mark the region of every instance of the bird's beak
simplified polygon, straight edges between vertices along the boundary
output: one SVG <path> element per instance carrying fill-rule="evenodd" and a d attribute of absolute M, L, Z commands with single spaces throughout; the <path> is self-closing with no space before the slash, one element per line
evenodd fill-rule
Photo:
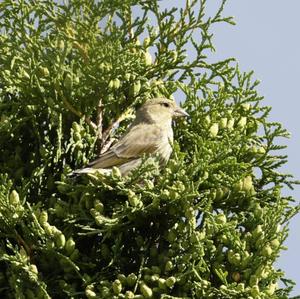
<path fill-rule="evenodd" d="M 179 107 L 176 107 L 174 111 L 174 116 L 177 117 L 189 117 L 190 115 L 183 109 Z"/>

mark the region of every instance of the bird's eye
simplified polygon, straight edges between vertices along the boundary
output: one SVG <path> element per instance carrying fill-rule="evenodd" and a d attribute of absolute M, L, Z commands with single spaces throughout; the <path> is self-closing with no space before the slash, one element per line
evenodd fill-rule
<path fill-rule="evenodd" d="M 170 104 L 165 102 L 161 104 L 163 105 L 163 106 L 168 108 L 169 106 L 170 108 Z"/>

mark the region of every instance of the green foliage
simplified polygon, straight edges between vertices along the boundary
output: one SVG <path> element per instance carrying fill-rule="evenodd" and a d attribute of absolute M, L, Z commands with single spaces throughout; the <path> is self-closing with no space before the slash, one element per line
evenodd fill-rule
<path fill-rule="evenodd" d="M 123 0 L 87 1 L 5 0 L 0 3 L 0 167 L 0 292 L 1 298 L 260 298 L 287 298 L 293 283 L 284 278 L 284 273 L 273 266 L 283 248 L 282 244 L 288 233 L 287 223 L 300 209 L 291 204 L 294 199 L 281 195 L 283 186 L 291 187 L 295 183 L 289 175 L 279 172 L 278 168 L 287 161 L 278 151 L 285 147 L 276 143 L 278 137 L 289 137 L 279 123 L 270 123 L 267 118 L 271 108 L 260 106 L 261 98 L 255 89 L 258 83 L 252 80 L 252 73 L 242 73 L 233 59 L 210 63 L 207 56 L 213 59 L 212 26 L 219 23 L 233 23 L 232 18 L 223 16 L 224 1 L 213 17 L 205 16 L 206 1 L 188 0 L 182 9 L 170 8 L 162 11 L 159 1 Z M 174 93 L 180 96 L 192 119 L 175 125 L 174 153 L 166 168 L 160 171 L 154 162 L 147 161 L 129 176 L 122 178 L 116 168 L 109 177 L 99 174 L 84 176 L 76 180 L 69 179 L 65 174 L 83 165 L 122 134 L 132 118 L 132 110 L 147 99 L 156 96 L 172 97 Z M 287 285 L 280 289 L 277 283 L 281 278 Z"/>

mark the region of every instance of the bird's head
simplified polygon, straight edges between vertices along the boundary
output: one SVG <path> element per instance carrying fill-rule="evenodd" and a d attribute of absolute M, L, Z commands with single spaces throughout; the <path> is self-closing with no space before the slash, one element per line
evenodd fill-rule
<path fill-rule="evenodd" d="M 137 112 L 137 118 L 144 119 L 148 121 L 157 123 L 166 122 L 171 122 L 173 118 L 184 117 L 189 116 L 187 112 L 176 104 L 174 101 L 164 98 L 155 98 L 150 100 L 149 100 L 143 104 Z"/>

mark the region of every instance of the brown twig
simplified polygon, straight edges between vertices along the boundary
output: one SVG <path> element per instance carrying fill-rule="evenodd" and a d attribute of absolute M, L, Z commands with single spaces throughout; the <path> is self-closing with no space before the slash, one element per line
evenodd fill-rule
<path fill-rule="evenodd" d="M 102 130 L 103 126 L 102 121 L 103 123 L 103 110 L 102 99 L 100 99 L 98 103 L 97 110 L 96 127 L 97 125 L 97 137 L 102 143 Z"/>
<path fill-rule="evenodd" d="M 133 108 L 127 108 L 115 121 L 111 123 L 107 129 L 102 132 L 102 143 L 100 149 L 100 154 L 101 154 L 107 151 L 115 140 L 115 138 L 113 138 L 109 139 L 110 136 L 114 128 L 116 128 L 119 124 L 121 122 L 131 113 L 132 109 Z"/>
<path fill-rule="evenodd" d="M 109 125 L 107 129 L 106 128 L 102 134 L 102 139 L 103 143 L 101 144 L 105 145 L 106 142 L 114 128 L 119 125 L 119 123 L 123 121 L 131 110 L 133 109 L 131 108 L 129 108 L 123 112 L 116 120 Z"/>
<path fill-rule="evenodd" d="M 95 130 L 93 131 L 97 131 L 97 125 L 89 118 L 91 117 L 86 116 L 81 112 L 75 109 L 70 103 L 63 95 L 62 98 L 63 102 L 68 109 L 76 115 L 81 118 L 83 117 L 88 125 L 89 125 Z"/>
<path fill-rule="evenodd" d="M 76 41 L 74 41 L 73 44 L 74 48 L 76 48 L 79 52 L 83 58 L 84 63 L 87 64 L 89 63 L 89 58 L 88 53 L 87 46 L 83 46 L 83 45 Z"/>
<path fill-rule="evenodd" d="M 83 58 L 86 65 L 87 63 L 88 65 L 89 60 L 87 48 L 87 46 L 85 45 L 80 44 L 78 41 L 74 41 L 73 44 L 73 45 L 79 52 Z"/>
<path fill-rule="evenodd" d="M 86 116 L 81 112 L 75 109 L 67 99 L 64 95 L 59 85 L 59 83 L 56 83 L 55 86 L 55 88 L 59 95 L 61 97 L 64 104 L 66 108 L 76 115 L 81 118 L 83 117 L 88 125 L 96 132 L 97 132 L 97 125 L 89 118 L 91 117 Z"/>
<path fill-rule="evenodd" d="M 32 251 L 29 245 L 27 245 L 23 238 L 21 236 L 17 231 L 16 229 L 15 232 L 16 238 L 20 246 L 24 246 L 23 247 L 30 259 L 31 259 L 32 255 Z"/>
<path fill-rule="evenodd" d="M 105 153 L 111 146 L 114 141 L 117 139 L 114 138 L 109 139 L 106 143 L 105 141 L 104 145 L 101 147 L 100 154 L 101 154 Z"/>

